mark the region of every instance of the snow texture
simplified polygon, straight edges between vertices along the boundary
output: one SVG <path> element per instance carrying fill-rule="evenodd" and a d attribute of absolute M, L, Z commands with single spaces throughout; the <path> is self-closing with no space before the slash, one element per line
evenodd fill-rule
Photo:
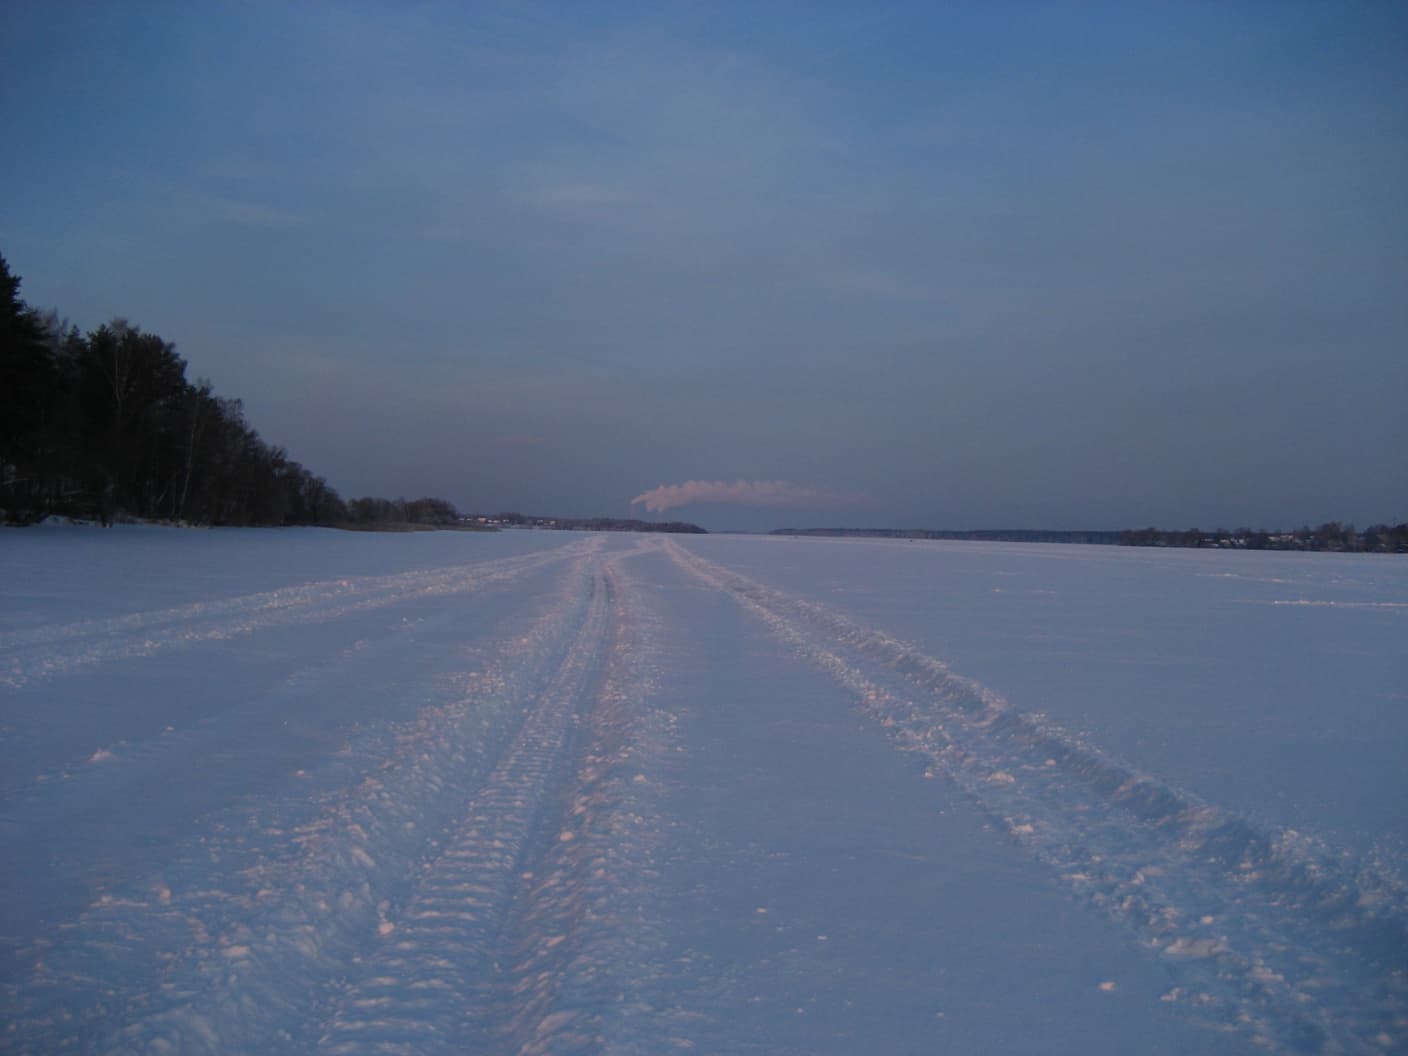
<path fill-rule="evenodd" d="M 48 526 L 0 534 L 0 1051 L 22 1053 L 500 1053 L 1209 1052 L 1378 1053 L 1408 1050 L 1408 915 L 1402 806 L 1408 801 L 1408 567 L 1394 557 L 1144 551 L 1057 546 L 537 533 L 391 535 Z"/>

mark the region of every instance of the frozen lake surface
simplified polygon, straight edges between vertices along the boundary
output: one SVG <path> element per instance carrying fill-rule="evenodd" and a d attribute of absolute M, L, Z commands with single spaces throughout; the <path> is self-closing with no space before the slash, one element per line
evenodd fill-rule
<path fill-rule="evenodd" d="M 0 535 L 0 1052 L 356 1053 L 1382 1053 L 1408 1050 L 1408 563 L 1389 556 L 1211 552 L 962 543 L 535 533 L 370 535 L 321 531 L 36 528 Z"/>

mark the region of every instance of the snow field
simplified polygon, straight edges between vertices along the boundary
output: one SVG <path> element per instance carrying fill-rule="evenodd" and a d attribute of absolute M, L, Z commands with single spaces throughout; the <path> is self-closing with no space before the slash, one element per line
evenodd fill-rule
<path fill-rule="evenodd" d="M 1192 1004 L 1200 1017 L 1249 1033 L 1257 1043 L 1282 1051 L 1370 1051 L 1401 1032 L 1408 994 L 1402 957 L 1408 950 L 1408 896 L 1399 880 L 1358 863 L 1346 864 L 1292 832 L 1269 831 L 1115 761 L 1051 724 L 1024 714 L 984 686 L 953 674 L 945 664 L 882 632 L 862 627 L 821 605 L 773 590 L 671 543 L 669 552 L 676 563 L 715 589 L 728 592 L 803 656 L 852 692 L 860 708 L 889 732 L 898 748 L 925 758 L 929 775 L 953 781 L 1033 855 L 1064 879 L 1075 894 L 1135 930 L 1151 948 L 1180 963 L 1185 982 L 1164 994 L 1164 1001 Z"/>
<path fill-rule="evenodd" d="M 547 535 L 349 538 L 331 533 L 71 533 L 0 540 L 0 757 L 6 764 L 1 807 L 0 1052 L 568 1053 L 950 1051 L 1383 1053 L 1408 1039 L 1408 901 L 1399 871 L 1190 790 L 1103 747 L 1099 729 L 1079 734 L 954 671 L 931 649 L 817 595 L 781 558 L 846 555 L 835 573 L 872 583 L 904 552 L 882 544 L 794 550 L 774 541 Z M 1317 565 L 1301 598 L 1257 597 L 1248 620 L 1288 599 L 1303 619 L 1400 619 L 1400 596 L 1358 579 L 1319 590 Z M 1115 575 L 1152 566 L 1076 556 L 1086 581 L 1117 595 Z M 961 551 L 1016 577 L 1027 552 L 973 546 Z M 1092 647 L 1142 655 L 1135 640 Z M 1014 659 L 1036 638 L 1007 636 Z"/>

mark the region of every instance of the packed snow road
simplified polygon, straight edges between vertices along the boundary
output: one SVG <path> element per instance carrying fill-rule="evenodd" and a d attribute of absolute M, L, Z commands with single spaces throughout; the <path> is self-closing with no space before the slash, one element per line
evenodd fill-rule
<path fill-rule="evenodd" d="M 1408 712 L 1408 578 L 1396 560 L 1231 554 L 1182 557 L 1056 547 L 943 546 L 545 534 L 364 536 L 319 532 L 44 529 L 0 535 L 0 1050 L 11 1052 L 633 1053 L 1386 1052 L 1408 1048 L 1408 910 L 1402 857 Z M 1323 726 L 1315 759 L 1275 735 L 1287 711 Z M 1338 731 L 1330 702 L 1311 703 L 1329 666 L 1345 713 L 1375 729 Z M 1294 775 L 1317 761 L 1346 771 L 1306 804 Z M 1246 689 L 1269 656 L 1276 686 L 1306 684 L 1269 707 Z M 1127 696 L 1132 668 L 1151 702 L 1180 697 L 1208 723 Z M 1247 667 L 1197 636 L 1240 634 Z M 1141 606 L 1173 598 L 1195 632 Z M 1055 639 L 1086 644 L 1041 665 Z"/>

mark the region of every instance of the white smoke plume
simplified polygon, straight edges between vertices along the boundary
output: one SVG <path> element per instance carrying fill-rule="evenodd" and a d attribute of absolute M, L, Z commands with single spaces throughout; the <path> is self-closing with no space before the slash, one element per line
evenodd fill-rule
<path fill-rule="evenodd" d="M 688 481 L 680 484 L 662 485 L 635 497 L 631 505 L 644 504 L 648 512 L 657 513 L 695 503 L 717 503 L 768 508 L 839 506 L 864 501 L 861 496 L 842 495 L 828 490 L 780 481 L 751 481 L 739 480 L 734 482 L 718 481 Z"/>

